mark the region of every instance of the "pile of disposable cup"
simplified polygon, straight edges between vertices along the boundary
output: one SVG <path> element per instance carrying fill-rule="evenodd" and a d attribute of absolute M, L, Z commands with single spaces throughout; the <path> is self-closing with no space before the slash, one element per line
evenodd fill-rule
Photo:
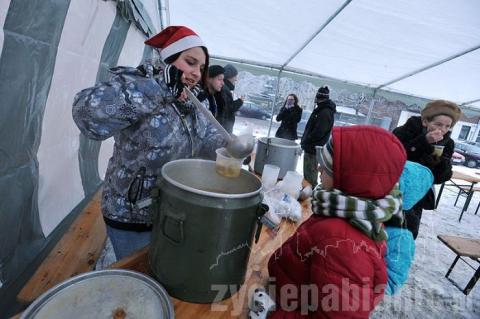
<path fill-rule="evenodd" d="M 280 170 L 280 167 L 270 164 L 265 164 L 263 170 L 261 179 L 263 187 L 266 191 L 270 190 L 276 185 Z"/>
<path fill-rule="evenodd" d="M 283 192 L 288 194 L 292 196 L 293 198 L 298 199 L 301 189 L 302 191 L 302 186 L 303 176 L 297 172 L 295 171 L 287 171 L 283 179 L 283 183 L 281 185 L 280 190 Z"/>

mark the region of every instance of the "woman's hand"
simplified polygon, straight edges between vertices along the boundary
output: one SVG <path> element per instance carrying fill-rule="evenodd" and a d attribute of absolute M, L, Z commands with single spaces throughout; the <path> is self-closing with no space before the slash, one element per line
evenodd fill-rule
<path fill-rule="evenodd" d="M 442 140 L 443 139 L 443 135 L 441 131 L 442 130 L 437 129 L 435 130 L 434 130 L 427 132 L 426 137 L 427 142 L 431 144 L 435 143 Z"/>
<path fill-rule="evenodd" d="M 187 99 L 186 98 L 186 94 L 184 90 L 185 85 L 183 84 L 182 79 L 183 71 L 182 71 L 173 65 L 166 65 L 163 72 L 164 78 L 165 83 L 169 88 L 175 98 L 181 100 L 183 95 L 183 100 Z"/>

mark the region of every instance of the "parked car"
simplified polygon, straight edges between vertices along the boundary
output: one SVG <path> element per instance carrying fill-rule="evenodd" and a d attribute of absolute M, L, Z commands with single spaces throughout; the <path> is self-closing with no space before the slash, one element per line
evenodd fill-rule
<path fill-rule="evenodd" d="M 261 108 L 261 107 L 254 103 L 249 101 L 245 101 L 242 106 L 237 112 L 236 115 L 243 117 L 262 119 L 263 120 L 270 119 L 271 115 L 269 112 Z"/>
<path fill-rule="evenodd" d="M 472 142 L 455 142 L 455 152 L 459 153 L 465 157 L 464 165 L 471 168 L 475 168 L 479 166 L 480 164 L 480 146 Z"/>
<path fill-rule="evenodd" d="M 452 164 L 457 165 L 461 165 L 465 163 L 465 156 L 457 152 L 454 152 L 452 155 L 451 162 Z"/>

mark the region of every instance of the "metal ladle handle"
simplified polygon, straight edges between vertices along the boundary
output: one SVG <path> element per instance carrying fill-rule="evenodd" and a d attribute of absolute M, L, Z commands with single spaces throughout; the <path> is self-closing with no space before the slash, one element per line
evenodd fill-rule
<path fill-rule="evenodd" d="M 197 98 L 186 86 L 185 89 L 188 97 L 193 103 L 196 106 L 197 110 L 204 114 L 209 121 L 215 126 L 220 134 L 223 135 L 227 142 L 226 148 L 228 153 L 233 157 L 240 159 L 249 156 L 253 150 L 254 146 L 253 138 L 249 139 L 243 141 L 236 136 L 228 133 L 224 128 L 216 119 L 214 116 Z"/>
<path fill-rule="evenodd" d="M 207 118 L 216 128 L 219 132 L 221 134 L 229 141 L 231 141 L 232 137 L 225 129 L 216 119 L 212 113 L 205 107 L 191 91 L 188 87 L 184 87 L 185 90 L 189 99 L 194 103 L 198 111 L 199 111 L 204 114 Z"/>

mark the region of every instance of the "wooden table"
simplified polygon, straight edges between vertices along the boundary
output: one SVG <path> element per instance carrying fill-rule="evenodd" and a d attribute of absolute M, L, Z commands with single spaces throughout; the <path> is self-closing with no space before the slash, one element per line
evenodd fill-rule
<path fill-rule="evenodd" d="M 480 182 L 480 175 L 474 175 L 466 173 L 459 171 L 456 167 L 452 167 L 452 176 L 450 180 L 449 179 L 450 184 L 442 183 L 437 197 L 435 208 L 437 207 L 439 202 L 445 185 L 450 186 L 456 186 L 459 190 L 459 196 L 460 192 L 464 192 L 467 196 L 459 218 L 459 223 L 462 218 L 464 213 L 467 209 L 469 205 L 475 191 L 474 186 Z M 459 184 L 453 180 L 459 180 L 469 183 L 467 184 Z"/>
<path fill-rule="evenodd" d="M 213 319 L 236 318 L 234 317 L 247 318 L 249 297 L 257 287 L 266 285 L 268 278 L 268 273 L 267 264 L 270 257 L 277 248 L 293 234 L 298 226 L 311 215 L 310 200 L 302 202 L 302 220 L 296 223 L 283 220 L 278 231 L 275 236 L 266 226 L 262 226 L 262 231 L 258 242 L 252 248 L 246 275 L 246 281 L 239 291 L 230 298 L 218 303 L 210 304 L 198 304 L 185 302 L 172 297 L 175 313 L 175 317 L 179 319 L 203 318 Z M 111 265 L 110 268 L 129 269 L 151 275 L 148 265 L 148 246 L 131 255 Z"/>
<path fill-rule="evenodd" d="M 451 282 L 467 296 L 471 290 L 475 286 L 476 282 L 480 279 L 480 239 L 476 239 L 464 238 L 454 236 L 438 235 L 437 238 L 441 241 L 457 255 L 447 272 L 445 276 Z M 451 272 L 459 259 L 465 262 L 471 268 L 475 270 L 475 272 L 473 276 L 467 284 L 465 288 L 460 287 L 455 281 L 448 277 Z M 478 268 L 471 266 L 463 257 L 468 257 L 472 260 L 478 262 Z"/>

